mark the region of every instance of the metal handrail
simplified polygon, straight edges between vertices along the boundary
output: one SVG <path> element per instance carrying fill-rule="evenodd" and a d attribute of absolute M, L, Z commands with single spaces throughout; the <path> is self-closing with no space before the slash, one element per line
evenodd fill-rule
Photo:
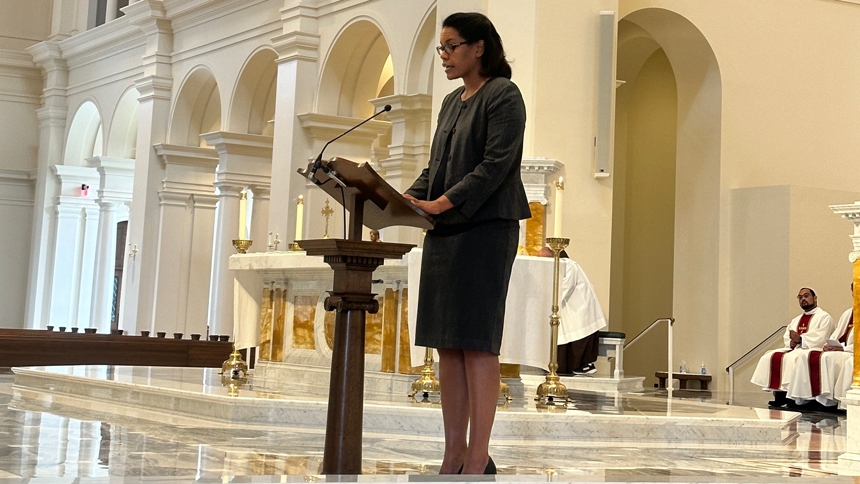
<path fill-rule="evenodd" d="M 772 338 L 779 333 L 784 331 L 787 326 L 783 325 L 778 329 L 768 336 L 754 347 L 742 356 L 726 367 L 726 371 L 730 373 L 730 369 L 747 359 L 747 357 L 756 351 L 760 347 L 766 343 Z"/>
<path fill-rule="evenodd" d="M 674 324 L 675 320 L 674 318 L 661 318 L 657 319 L 630 341 L 625 344 L 624 347 L 625 349 L 630 346 L 634 343 L 645 334 L 649 331 L 656 325 L 661 322 L 669 322 L 670 326 Z"/>
<path fill-rule="evenodd" d="M 784 325 L 765 338 L 755 346 L 742 356 L 726 367 L 726 370 L 729 374 L 729 405 L 733 404 L 734 382 L 734 368 L 741 363 L 744 362 L 761 347 L 767 343 L 777 335 L 785 330 L 788 326 Z"/>
<path fill-rule="evenodd" d="M 675 319 L 670 317 L 657 319 L 630 341 L 624 345 L 624 349 L 630 346 L 638 340 L 659 323 L 664 322 L 668 322 L 668 361 L 667 390 L 671 399 L 673 387 L 673 327 Z"/>

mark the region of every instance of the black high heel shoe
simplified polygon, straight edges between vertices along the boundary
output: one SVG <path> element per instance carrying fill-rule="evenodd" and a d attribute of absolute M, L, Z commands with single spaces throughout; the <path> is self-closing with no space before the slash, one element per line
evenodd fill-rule
<path fill-rule="evenodd" d="M 484 471 L 484 474 L 497 474 L 497 469 L 491 457 L 490 456 L 486 467 Z"/>

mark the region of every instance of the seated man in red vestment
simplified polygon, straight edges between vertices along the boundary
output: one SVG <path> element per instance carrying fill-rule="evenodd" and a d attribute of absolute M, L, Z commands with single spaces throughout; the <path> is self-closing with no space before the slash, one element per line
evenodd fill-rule
<path fill-rule="evenodd" d="M 790 401 L 786 396 L 788 380 L 793 371 L 794 366 L 803 354 L 811 349 L 820 351 L 833 330 L 833 324 L 831 316 L 817 306 L 817 296 L 811 288 L 800 288 L 797 298 L 803 313 L 792 320 L 787 327 L 784 336 L 784 347 L 776 350 L 768 351 L 760 360 L 752 377 L 751 382 L 762 387 L 765 391 L 773 391 L 775 397 L 773 401 L 769 402 L 769 406 L 778 408 L 787 405 Z"/>

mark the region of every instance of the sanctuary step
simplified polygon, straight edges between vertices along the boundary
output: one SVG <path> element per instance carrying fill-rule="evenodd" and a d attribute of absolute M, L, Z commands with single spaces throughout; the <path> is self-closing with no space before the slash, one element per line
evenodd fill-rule
<path fill-rule="evenodd" d="M 75 407 L 97 413 L 123 415 L 132 413 L 152 422 L 180 422 L 192 418 L 223 428 L 287 428 L 303 432 L 323 432 L 326 420 L 328 387 L 314 378 L 274 391 L 257 387 L 251 382 L 234 391 L 222 386 L 218 369 L 78 366 L 58 367 L 15 368 L 13 408 L 47 409 L 60 414 L 64 407 Z M 533 389 L 526 385 L 525 395 L 499 406 L 493 433 L 494 444 L 545 447 L 548 442 L 614 442 L 703 444 L 709 443 L 755 445 L 780 444 L 796 438 L 797 413 L 662 398 L 633 393 L 570 392 L 572 402 L 566 406 L 537 406 L 533 399 Z M 392 392 L 381 391 L 380 382 L 393 374 L 370 372 L 369 378 L 378 380 L 375 391 L 365 393 L 364 436 L 414 437 L 419 440 L 441 442 L 443 438 L 441 411 L 438 397 L 419 402 L 405 397 L 406 387 L 392 379 Z"/>

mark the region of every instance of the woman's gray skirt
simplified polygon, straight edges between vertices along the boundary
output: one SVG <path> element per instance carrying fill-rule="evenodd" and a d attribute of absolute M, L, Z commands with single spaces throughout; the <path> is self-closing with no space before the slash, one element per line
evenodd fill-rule
<path fill-rule="evenodd" d="M 416 345 L 440 349 L 480 350 L 499 355 L 504 323 L 506 300 L 512 267 L 517 250 L 519 222 L 511 220 L 494 219 L 460 226 L 447 226 L 428 231 L 424 241 L 417 318 Z"/>

